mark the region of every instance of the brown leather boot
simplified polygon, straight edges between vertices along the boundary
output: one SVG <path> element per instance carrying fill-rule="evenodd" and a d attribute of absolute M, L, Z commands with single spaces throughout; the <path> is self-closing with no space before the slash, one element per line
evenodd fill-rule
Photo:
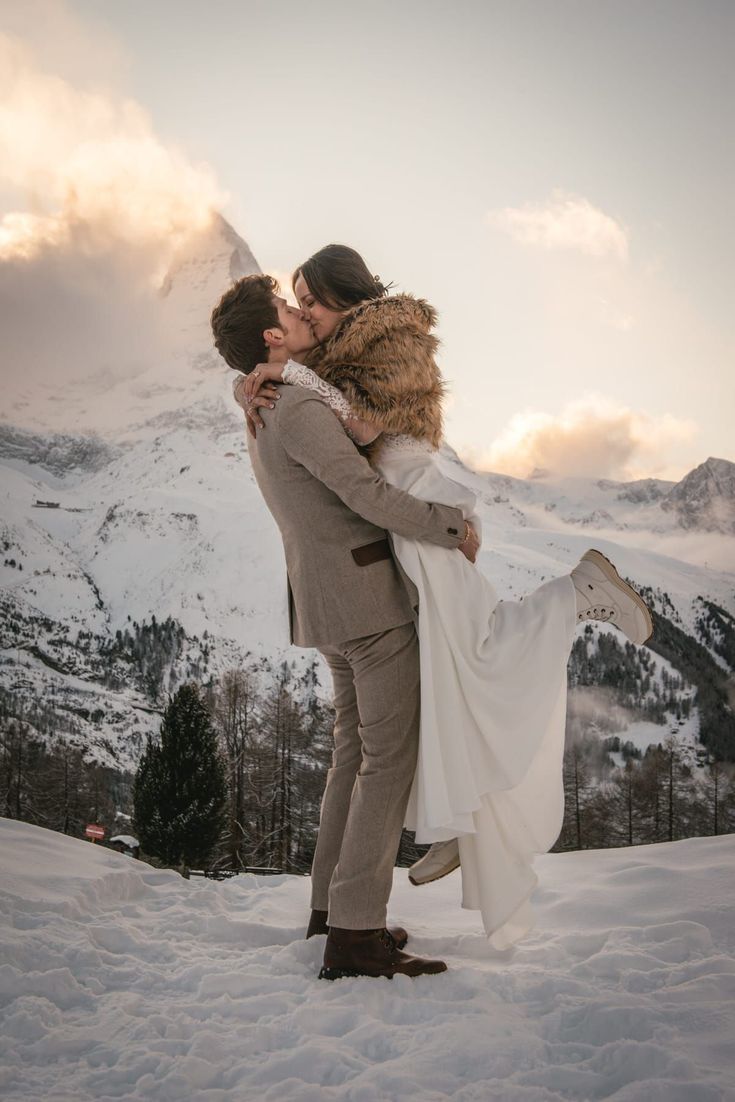
<path fill-rule="evenodd" d="M 319 935 L 328 934 L 328 926 L 327 922 L 328 914 L 327 910 L 318 910 L 312 909 L 309 923 L 306 934 L 306 939 Z"/>
<path fill-rule="evenodd" d="M 306 939 L 317 935 L 328 934 L 329 928 L 327 923 L 328 917 L 328 911 L 312 909 L 309 923 L 306 934 Z M 402 951 L 408 940 L 408 933 L 404 928 L 398 927 L 390 927 L 389 932 L 396 943 L 397 948 Z"/>
<path fill-rule="evenodd" d="M 333 980 L 340 978 L 362 976 L 393 978 L 396 973 L 413 977 L 425 974 L 437 974 L 448 970 L 444 961 L 424 959 L 402 952 L 387 929 L 352 930 L 330 927 L 325 948 L 323 965 L 318 978 Z"/>

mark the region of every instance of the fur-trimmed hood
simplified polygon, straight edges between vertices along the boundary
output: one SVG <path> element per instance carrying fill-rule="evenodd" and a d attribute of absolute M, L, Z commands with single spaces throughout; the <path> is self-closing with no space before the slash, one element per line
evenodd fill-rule
<path fill-rule="evenodd" d="M 386 433 L 405 433 L 439 447 L 442 437 L 442 403 L 445 387 L 434 358 L 439 342 L 432 332 L 437 319 L 434 309 L 425 301 L 406 294 L 364 301 L 352 308 L 327 340 L 307 355 L 307 364 L 324 379 L 341 390 L 356 413 L 365 420 L 381 422 Z"/>

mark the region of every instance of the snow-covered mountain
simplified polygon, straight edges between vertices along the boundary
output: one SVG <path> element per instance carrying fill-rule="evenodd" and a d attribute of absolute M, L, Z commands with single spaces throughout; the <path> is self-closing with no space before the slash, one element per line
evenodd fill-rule
<path fill-rule="evenodd" d="M 76 369 L 69 378 L 57 382 L 54 363 L 50 363 L 41 383 L 36 375 L 28 381 L 25 392 L 15 378 L 10 398 L 4 397 L 3 422 L 43 434 L 101 435 L 108 441 L 129 440 L 137 428 L 145 425 L 144 434 L 155 419 L 172 415 L 178 421 L 190 410 L 198 412 L 197 420 L 214 413 L 213 406 L 227 394 L 230 373 L 213 348 L 208 319 L 220 296 L 233 280 L 260 270 L 248 246 L 224 219 L 216 215 L 207 229 L 193 236 L 174 258 L 167 275 L 137 312 L 131 307 L 131 327 L 145 321 L 147 342 L 145 356 L 138 352 L 134 363 L 127 362 L 116 350 L 100 347 L 98 356 Z M 232 425 L 236 419 L 230 410 Z"/>
<path fill-rule="evenodd" d="M 287 651 L 284 562 L 278 533 L 260 497 L 250 468 L 242 418 L 231 398 L 231 374 L 211 347 L 209 311 L 232 279 L 259 269 L 247 245 L 222 218 L 176 259 L 158 295 L 164 351 L 133 375 L 100 375 L 98 364 L 44 403 L 15 406 L 0 427 L 0 461 L 2 465 L 0 689 L 7 714 L 19 715 L 39 731 L 69 732 L 109 763 L 132 764 L 145 734 L 159 722 L 142 664 L 154 643 L 164 689 L 190 676 L 208 676 L 235 664 L 279 661 Z M 568 570 L 591 544 L 600 548 L 639 586 L 647 587 L 658 612 L 724 676 L 731 672 L 735 581 L 732 535 L 735 515 L 735 464 L 712 458 L 677 484 L 650 479 L 633 483 L 540 476 L 525 480 L 470 470 L 449 447 L 441 459 L 449 476 L 470 485 L 478 494 L 486 535 L 480 562 L 504 598 L 520 597 L 544 579 Z M 679 664 L 679 637 L 659 660 L 692 681 Z M 691 714 L 691 737 L 697 739 L 699 719 L 696 706 Z M 292 650 L 289 657 L 303 664 L 312 655 Z"/>
<path fill-rule="evenodd" d="M 214 304 L 227 286 L 243 276 L 260 272 L 260 268 L 248 245 L 221 215 L 215 214 L 209 227 L 199 234 L 192 236 L 175 257 L 162 283 L 159 293 L 161 298 L 168 301 L 173 313 L 188 314 L 197 340 L 201 338 L 201 307 L 204 302 Z"/>
<path fill-rule="evenodd" d="M 666 495 L 661 504 L 662 510 L 675 512 L 682 528 L 716 531 L 735 536 L 735 464 L 725 460 L 710 457 L 702 464 L 692 471 Z"/>

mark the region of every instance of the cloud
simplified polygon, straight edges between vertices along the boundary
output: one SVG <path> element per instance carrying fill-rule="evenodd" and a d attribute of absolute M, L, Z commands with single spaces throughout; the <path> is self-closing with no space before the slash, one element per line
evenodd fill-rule
<path fill-rule="evenodd" d="M 30 209 L 6 212 L 0 224 L 0 260 L 30 259 L 45 249 L 69 247 L 88 253 L 100 253 L 120 243 L 146 248 L 152 245 L 171 252 L 188 234 L 201 230 L 224 199 L 209 168 L 191 164 L 181 152 L 159 140 L 149 117 L 140 105 L 131 99 L 113 100 L 111 95 L 73 87 L 68 81 L 39 69 L 28 49 L 18 40 L 0 34 L 0 180 L 28 195 Z"/>
<path fill-rule="evenodd" d="M 556 190 L 545 204 L 528 203 L 518 208 L 509 207 L 490 212 L 486 217 L 488 224 L 509 234 L 519 242 L 548 249 L 574 250 L 593 257 L 614 259 L 625 263 L 628 257 L 628 232 L 620 223 L 594 206 L 585 198 Z"/>
<path fill-rule="evenodd" d="M 692 440 L 699 428 L 694 422 L 678 418 L 666 413 L 656 416 L 638 412 L 597 395 L 590 395 L 569 405 L 557 416 L 537 411 L 525 411 L 514 416 L 506 429 L 485 454 L 475 458 L 474 462 L 486 469 L 523 478 L 529 477 L 534 470 L 545 470 L 561 476 L 602 477 L 629 480 L 645 477 L 679 477 L 666 466 L 667 449 Z"/>
<path fill-rule="evenodd" d="M 224 197 L 210 168 L 192 163 L 182 151 L 160 139 L 146 111 L 134 100 L 72 81 L 43 68 L 24 42 L 0 33 L 0 194 L 11 197 L 0 212 L 0 326 L 3 332 L 4 369 L 19 389 L 35 378 L 62 380 L 93 370 L 137 371 L 156 354 L 158 319 L 153 295 L 177 250 L 207 227 Z"/>
<path fill-rule="evenodd" d="M 104 24 L 104 20 L 86 21 L 71 5 L 70 0 L 3 0 L 0 13 L 0 31 L 22 40 L 32 51 L 41 68 L 68 79 L 78 87 L 85 81 L 107 87 L 121 82 L 130 72 L 130 59 L 122 44 Z"/>
<path fill-rule="evenodd" d="M 627 313 L 622 310 L 614 303 L 603 297 L 599 296 L 598 299 L 600 320 L 604 323 L 622 332 L 628 332 L 633 329 L 635 322 L 635 318 L 631 313 Z"/>

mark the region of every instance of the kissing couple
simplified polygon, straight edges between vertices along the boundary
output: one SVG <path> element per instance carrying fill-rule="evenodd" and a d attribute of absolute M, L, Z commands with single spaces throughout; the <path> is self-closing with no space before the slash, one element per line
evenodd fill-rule
<path fill-rule="evenodd" d="M 482 536 L 475 495 L 442 471 L 442 400 L 446 390 L 436 363 L 435 312 L 427 302 L 407 294 L 391 294 L 352 248 L 329 244 L 296 269 L 292 288 L 299 307 L 289 305 L 270 275 L 240 278 L 224 295 L 210 316 L 216 348 L 236 372 L 235 397 L 247 412 L 251 468 L 282 535 L 288 572 L 291 643 L 320 650 L 332 673 L 335 711 L 334 750 L 325 788 L 312 870 L 312 912 L 306 935 L 327 934 L 320 978 L 437 974 L 447 964 L 406 953 L 407 931 L 388 924 L 386 912 L 403 825 L 432 847 L 408 872 L 418 886 L 461 867 L 463 907 L 480 910 L 490 944 L 499 949 L 512 945 L 532 927 L 533 856 L 551 848 L 562 825 L 567 662 L 576 625 L 587 620 L 608 621 L 639 646 L 653 633 L 647 605 L 599 550 L 588 550 L 571 573 L 552 579 L 519 601 L 502 601 L 475 562 Z"/>

